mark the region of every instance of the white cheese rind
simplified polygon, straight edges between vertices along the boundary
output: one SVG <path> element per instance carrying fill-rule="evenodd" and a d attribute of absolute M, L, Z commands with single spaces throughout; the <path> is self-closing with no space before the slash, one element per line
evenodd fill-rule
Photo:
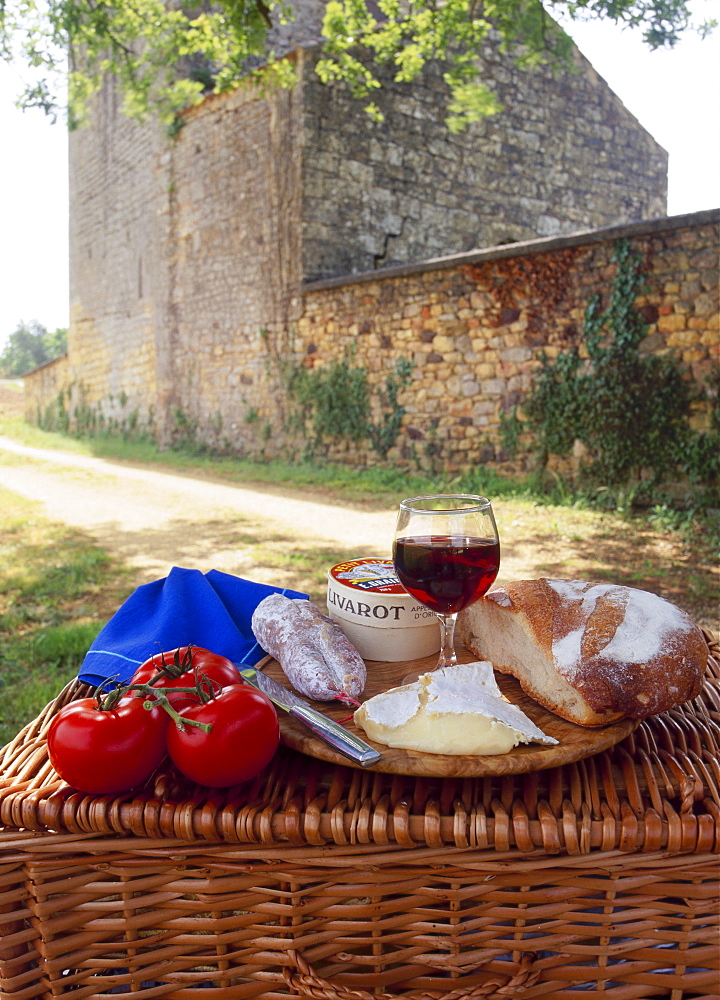
<path fill-rule="evenodd" d="M 377 695 L 365 702 L 355 714 L 357 722 L 357 714 L 365 709 L 361 717 L 369 716 L 378 725 L 394 728 L 402 726 L 418 713 L 421 707 L 420 694 L 420 686 L 415 684 L 394 688 Z"/>
<path fill-rule="evenodd" d="M 545 735 L 521 710 L 504 699 L 497 685 L 491 662 L 480 662 L 443 668 L 423 675 L 411 684 L 391 689 L 370 699 L 355 712 L 354 719 L 372 740 L 387 746 L 448 755 L 495 755 L 507 752 L 520 743 L 536 742 L 556 745 L 556 739 Z"/>

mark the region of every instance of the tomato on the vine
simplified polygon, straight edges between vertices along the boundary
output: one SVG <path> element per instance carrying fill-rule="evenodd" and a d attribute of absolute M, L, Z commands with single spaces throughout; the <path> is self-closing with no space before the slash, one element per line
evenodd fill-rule
<path fill-rule="evenodd" d="M 95 698 L 80 699 L 64 706 L 53 719 L 48 730 L 47 743 L 50 762 L 62 779 L 80 791 L 97 794 L 119 793 L 141 785 L 156 770 L 166 753 L 166 733 L 169 717 L 160 707 L 144 708 L 144 701 L 133 697 L 122 697 L 113 708 L 102 709 Z"/>
<path fill-rule="evenodd" d="M 183 706 L 178 710 L 182 718 L 213 726 L 207 733 L 195 726 L 188 726 L 184 732 L 172 723 L 167 729 L 167 744 L 170 757 L 179 770 L 194 782 L 211 787 L 223 787 L 240 783 L 252 778 L 270 762 L 277 749 L 279 741 L 279 725 L 275 709 L 270 700 L 261 692 L 244 683 L 225 687 L 216 696 L 205 702 Z"/>
<path fill-rule="evenodd" d="M 166 689 L 192 687 L 198 681 L 203 682 L 212 689 L 218 689 L 230 685 L 237 685 L 243 683 L 238 670 L 228 658 L 203 648 L 190 645 L 159 653 L 147 659 L 135 672 L 130 680 L 130 684 L 147 684 L 155 678 L 154 687 Z M 175 705 L 188 699 L 187 695 L 170 696 L 171 703 Z"/>

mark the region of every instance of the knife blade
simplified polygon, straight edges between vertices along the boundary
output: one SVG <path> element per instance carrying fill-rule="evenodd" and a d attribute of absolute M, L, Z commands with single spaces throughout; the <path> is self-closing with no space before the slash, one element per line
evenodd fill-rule
<path fill-rule="evenodd" d="M 236 664 L 242 677 L 249 683 L 261 691 L 277 705 L 304 724 L 316 735 L 325 742 L 355 762 L 364 767 L 375 763 L 381 759 L 381 754 L 360 738 L 313 708 L 302 698 L 262 672 Z"/>

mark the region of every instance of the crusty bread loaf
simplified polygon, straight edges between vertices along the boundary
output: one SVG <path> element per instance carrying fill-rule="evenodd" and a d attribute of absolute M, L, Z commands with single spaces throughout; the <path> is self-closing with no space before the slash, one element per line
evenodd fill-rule
<path fill-rule="evenodd" d="M 709 650 L 702 632 L 684 612 L 665 600 L 647 592 L 621 586 L 575 581 L 541 579 L 516 582 L 494 591 L 459 613 L 458 632 L 467 649 L 482 659 L 490 660 L 498 671 L 514 675 L 528 695 L 562 718 L 586 726 L 604 725 L 624 717 L 643 718 L 681 704 L 699 693 Z"/>

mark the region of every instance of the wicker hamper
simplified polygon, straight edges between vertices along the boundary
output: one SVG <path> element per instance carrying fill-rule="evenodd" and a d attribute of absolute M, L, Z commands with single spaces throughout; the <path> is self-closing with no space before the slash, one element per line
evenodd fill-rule
<path fill-rule="evenodd" d="M 31 1000 L 42 997 L 102 998 L 121 994 L 192 999 L 307 996 L 331 1000 L 370 998 L 582 998 L 600 993 L 606 1000 L 720 998 L 718 889 L 720 828 L 720 650 L 714 644 L 704 691 L 692 704 L 647 721 L 616 747 L 574 764 L 507 778 L 437 779 L 386 775 L 329 765 L 286 748 L 252 785 L 217 793 L 181 782 L 172 770 L 156 777 L 148 790 L 118 798 L 81 795 L 59 782 L 48 762 L 44 737 L 48 721 L 59 706 L 87 691 L 72 684 L 0 754 L 0 996 L 5 1000 Z"/>

